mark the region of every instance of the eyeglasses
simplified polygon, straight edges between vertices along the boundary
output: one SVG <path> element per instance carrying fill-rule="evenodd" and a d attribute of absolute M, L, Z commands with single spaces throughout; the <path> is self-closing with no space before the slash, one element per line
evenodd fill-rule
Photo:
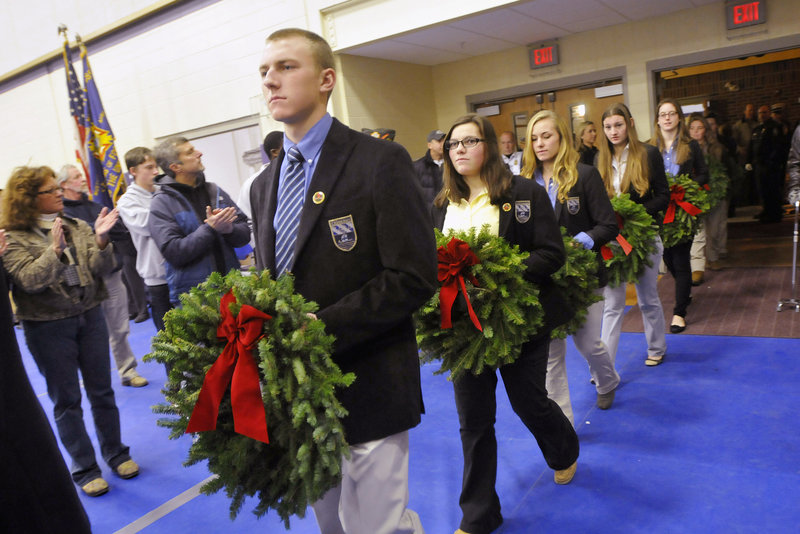
<path fill-rule="evenodd" d="M 447 150 L 452 150 L 457 149 L 459 144 L 461 144 L 466 148 L 471 148 L 475 146 L 479 143 L 484 141 L 484 139 L 473 137 L 466 137 L 460 140 L 456 140 L 450 139 L 444 143 L 444 148 Z"/>
<path fill-rule="evenodd" d="M 659 119 L 660 118 L 670 118 L 679 114 L 675 111 L 670 111 L 668 112 L 662 112 L 658 114 Z"/>
<path fill-rule="evenodd" d="M 52 194 L 58 192 L 63 192 L 63 188 L 58 186 L 56 186 L 49 189 L 37 192 L 37 196 L 38 195 Z"/>

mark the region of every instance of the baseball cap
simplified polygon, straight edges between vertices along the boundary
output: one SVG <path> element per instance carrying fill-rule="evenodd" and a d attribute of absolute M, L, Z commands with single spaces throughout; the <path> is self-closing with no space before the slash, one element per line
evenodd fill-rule
<path fill-rule="evenodd" d="M 440 130 L 437 129 L 430 132 L 427 137 L 427 142 L 429 142 L 433 140 L 442 140 L 446 135 L 444 131 Z"/>

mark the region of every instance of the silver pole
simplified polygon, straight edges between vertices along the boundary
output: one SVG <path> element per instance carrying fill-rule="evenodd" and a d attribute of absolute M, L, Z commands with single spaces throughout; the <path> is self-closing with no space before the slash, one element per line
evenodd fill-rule
<path fill-rule="evenodd" d="M 782 299 L 778 302 L 777 309 L 778 312 L 783 311 L 784 308 L 793 308 L 795 312 L 800 312 L 800 300 L 797 299 L 797 286 L 796 282 L 797 264 L 797 258 L 798 238 L 799 234 L 798 229 L 798 214 L 800 211 L 800 200 L 795 200 L 795 212 L 793 238 L 793 250 L 792 273 L 792 289 L 791 298 L 787 299 Z"/>

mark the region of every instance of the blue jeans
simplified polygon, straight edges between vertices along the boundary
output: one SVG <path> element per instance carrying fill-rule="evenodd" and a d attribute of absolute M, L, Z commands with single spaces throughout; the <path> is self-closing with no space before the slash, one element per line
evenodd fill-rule
<path fill-rule="evenodd" d="M 89 400 L 103 459 L 113 469 L 130 458 L 128 447 L 121 443 L 119 413 L 112 388 L 107 327 L 101 306 L 96 306 L 84 313 L 64 319 L 47 321 L 23 321 L 26 342 L 40 372 L 45 378 L 49 396 L 54 405 L 54 416 L 60 440 L 72 458 L 71 472 L 73 480 L 80 486 L 102 475 L 95 457 L 95 452 L 84 425 L 79 378 L 79 370 Z"/>

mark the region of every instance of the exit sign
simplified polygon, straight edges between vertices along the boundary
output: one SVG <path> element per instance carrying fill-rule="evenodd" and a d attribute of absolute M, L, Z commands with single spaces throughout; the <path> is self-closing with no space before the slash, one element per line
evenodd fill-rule
<path fill-rule="evenodd" d="M 531 69 L 546 67 L 559 64 L 558 45 L 557 43 L 541 43 L 529 46 L 529 61 Z"/>
<path fill-rule="evenodd" d="M 733 1 L 729 0 L 726 3 L 726 13 L 727 29 L 731 30 L 759 24 L 766 23 L 766 0 Z"/>

